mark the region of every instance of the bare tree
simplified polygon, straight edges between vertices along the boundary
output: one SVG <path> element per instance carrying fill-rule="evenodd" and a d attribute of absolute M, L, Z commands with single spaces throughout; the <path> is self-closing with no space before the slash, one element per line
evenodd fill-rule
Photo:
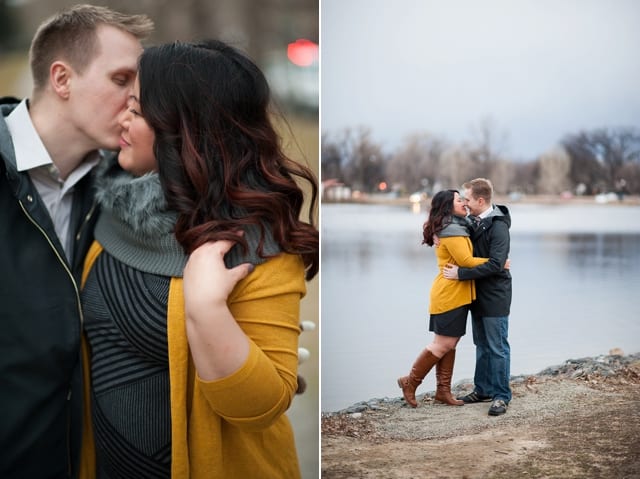
<path fill-rule="evenodd" d="M 505 194 L 511 191 L 514 177 L 514 164 L 513 162 L 503 158 L 496 158 L 490 163 L 487 176 L 491 179 L 495 192 L 499 194 Z"/>
<path fill-rule="evenodd" d="M 439 182 L 447 187 L 458 188 L 466 181 L 475 176 L 473 164 L 469 150 L 463 146 L 453 146 L 444 151 L 440 157 L 439 166 Z"/>
<path fill-rule="evenodd" d="M 562 139 L 562 144 L 567 151 L 571 159 L 570 178 L 574 185 L 584 183 L 587 187 L 589 193 L 595 193 L 614 190 L 618 181 L 622 178 L 622 174 L 629 175 L 635 170 L 627 165 L 640 165 L 640 130 L 628 127 L 608 130 L 604 128 L 567 135 Z M 627 178 L 627 182 L 634 182 L 634 178 Z M 633 193 L 640 192 L 633 189 Z"/>
<path fill-rule="evenodd" d="M 395 154 L 393 154 L 387 166 L 387 176 L 390 182 L 400 186 L 405 192 L 412 192 L 422 190 L 433 184 L 438 176 L 439 170 L 439 158 L 446 145 L 443 140 L 425 132 L 426 133 L 415 133 L 407 137 L 404 143 Z"/>
<path fill-rule="evenodd" d="M 371 137 L 371 131 L 367 128 L 360 128 L 354 132 L 352 146 L 351 157 L 347 168 L 350 174 L 352 184 L 355 189 L 359 189 L 365 192 L 374 192 L 377 190 L 379 183 L 385 180 L 386 161 L 386 157 L 380 144 L 374 142 Z"/>
<path fill-rule="evenodd" d="M 616 190 L 621 193 L 631 193 L 636 194 L 640 193 L 640 162 L 627 162 L 622 166 L 618 172 L 618 178 L 616 184 Z"/>
<path fill-rule="evenodd" d="M 484 117 L 477 125 L 472 128 L 472 132 L 471 151 L 473 160 L 482 164 L 488 164 L 499 159 L 503 156 L 506 149 L 507 139 L 507 135 L 505 131 L 500 132 L 496 123 L 491 117 Z"/>
<path fill-rule="evenodd" d="M 366 192 L 372 192 L 376 191 L 380 182 L 385 180 L 386 156 L 383 151 L 381 145 L 372 140 L 370 128 L 360 127 L 356 129 L 346 129 L 339 133 L 337 138 L 333 140 L 326 134 L 323 138 L 323 150 L 331 155 L 327 158 L 322 158 L 323 168 L 326 161 L 335 165 L 339 163 L 343 182 L 350 185 L 355 190 L 360 190 Z M 331 167 L 327 163 L 326 168 Z"/>
<path fill-rule="evenodd" d="M 512 170 L 512 182 L 509 188 L 509 192 L 516 192 L 528 194 L 533 194 L 537 193 L 537 180 L 539 173 L 539 165 L 538 161 L 528 161 L 526 162 L 515 162 L 511 164 Z"/>
<path fill-rule="evenodd" d="M 545 194 L 558 194 L 570 188 L 570 183 L 569 176 L 571 165 L 571 160 L 566 150 L 562 147 L 557 147 L 540 156 L 539 160 L 538 192 Z"/>
<path fill-rule="evenodd" d="M 341 181 L 344 181 L 343 166 L 343 161 L 344 159 L 340 152 L 339 146 L 331 141 L 327 135 L 323 133 L 321 140 L 321 176 L 324 180 L 337 179 Z"/>

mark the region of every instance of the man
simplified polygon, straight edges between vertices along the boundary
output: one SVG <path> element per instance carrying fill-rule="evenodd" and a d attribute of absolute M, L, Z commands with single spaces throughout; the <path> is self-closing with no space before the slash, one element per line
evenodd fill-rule
<path fill-rule="evenodd" d="M 89 171 L 100 159 L 99 149 L 117 150 L 121 132 L 117 118 L 124 108 L 136 74 L 137 58 L 142 51 L 141 40 L 151 32 L 153 24 L 146 16 L 121 14 L 102 7 L 79 5 L 54 16 L 40 26 L 32 41 L 30 59 L 34 87 L 30 100 L 0 99 L 0 271 L 0 407 L 3 416 L 0 422 L 0 478 L 69 478 L 77 475 L 82 409 L 80 346 L 82 319 L 78 285 L 84 256 L 92 239 L 94 213 Z"/>
<path fill-rule="evenodd" d="M 508 341 L 508 323 L 512 293 L 512 282 L 509 270 L 503 268 L 509 255 L 510 245 L 509 231 L 511 220 L 507 207 L 502 205 L 494 206 L 492 202 L 493 188 L 490 180 L 478 178 L 463 184 L 465 203 L 476 226 L 471 238 L 475 257 L 489 257 L 488 263 L 472 268 L 459 268 L 454 265 L 446 265 L 442 275 L 448 279 L 475 280 L 476 290 L 476 299 L 471 305 L 473 338 L 476 349 L 476 360 L 474 378 L 474 391 L 460 399 L 466 403 L 492 401 L 488 414 L 494 416 L 505 414 L 512 396 L 509 383 L 510 379 L 510 347 Z"/>

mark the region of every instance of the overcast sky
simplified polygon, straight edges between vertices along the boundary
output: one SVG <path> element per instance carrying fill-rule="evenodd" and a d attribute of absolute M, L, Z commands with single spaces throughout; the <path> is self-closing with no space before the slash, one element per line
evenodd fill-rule
<path fill-rule="evenodd" d="M 321 127 L 323 133 L 336 133 L 347 127 L 370 126 L 375 141 L 391 152 L 411 133 L 427 131 L 456 143 L 474 139 L 474 130 L 485 117 L 490 119 L 499 135 L 504 135 L 503 153 L 512 158 L 531 159 L 553 147 L 565 134 L 601 127 L 640 126 L 640 1 L 628 0 L 321 0 Z"/>

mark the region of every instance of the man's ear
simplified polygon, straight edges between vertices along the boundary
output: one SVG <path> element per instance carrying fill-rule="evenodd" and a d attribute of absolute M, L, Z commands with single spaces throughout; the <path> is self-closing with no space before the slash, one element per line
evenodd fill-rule
<path fill-rule="evenodd" d="M 58 96 L 64 99 L 68 99 L 70 92 L 70 85 L 73 72 L 72 68 L 66 63 L 62 61 L 55 61 L 50 68 L 50 75 L 49 79 L 53 90 Z"/>

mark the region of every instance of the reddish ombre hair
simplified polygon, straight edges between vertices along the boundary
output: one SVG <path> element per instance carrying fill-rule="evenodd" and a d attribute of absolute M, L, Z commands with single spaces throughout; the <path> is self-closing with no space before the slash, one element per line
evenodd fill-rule
<path fill-rule="evenodd" d="M 451 222 L 451 217 L 453 214 L 453 203 L 455 195 L 459 191 L 450 189 L 437 192 L 432 199 L 428 219 L 423 225 L 423 239 L 422 244 L 426 244 L 432 247 L 434 243 L 433 236 L 438 234 L 441 230 Z"/>
<path fill-rule="evenodd" d="M 236 233 L 249 225 L 256 225 L 262 233 L 257 253 L 264 258 L 263 248 L 267 228 L 283 251 L 301 255 L 305 265 L 307 279 L 314 277 L 319 269 L 319 235 L 312 218 L 317 204 L 318 189 L 315 177 L 310 169 L 288 158 L 283 152 L 270 116 L 271 95 L 266 79 L 258 67 L 242 53 L 220 41 L 208 41 L 196 44 L 178 42 L 147 48 L 140 57 L 139 66 L 140 99 L 141 113 L 155 133 L 154 153 L 157 159 L 160 179 L 170 208 L 178 213 L 175 235 L 187 254 L 205 242 L 225 239 L 240 243 L 246 252 L 248 243 Z M 300 219 L 305 195 L 295 180 L 300 179 L 310 185 L 311 197 L 307 222 Z"/>

